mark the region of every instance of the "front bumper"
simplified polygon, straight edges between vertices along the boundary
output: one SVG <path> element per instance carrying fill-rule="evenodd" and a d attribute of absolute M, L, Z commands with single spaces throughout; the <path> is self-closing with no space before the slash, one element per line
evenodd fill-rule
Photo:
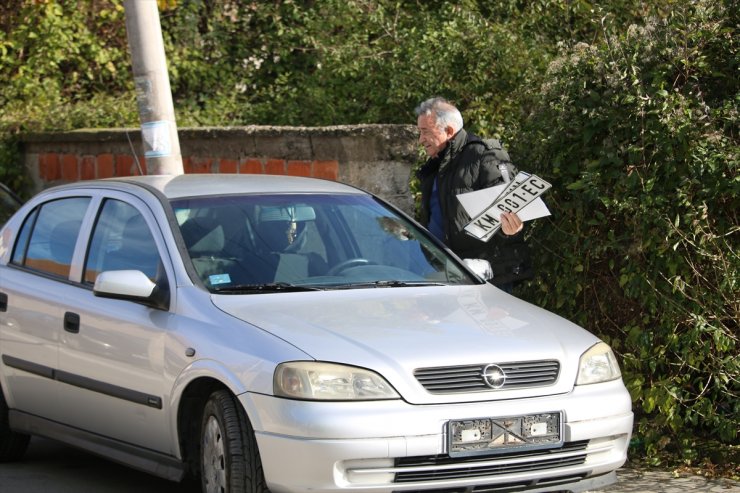
<path fill-rule="evenodd" d="M 630 397 L 621 381 L 578 387 L 568 394 L 527 399 L 436 405 L 410 405 L 401 400 L 372 402 L 346 402 L 336 403 L 296 401 L 255 394 L 244 394 L 241 398 L 254 427 L 267 483 L 272 492 L 346 491 L 363 492 L 409 492 L 414 491 L 465 492 L 476 486 L 505 487 L 499 491 L 526 491 L 531 492 L 559 490 L 584 491 L 609 484 L 615 480 L 613 472 L 625 462 L 633 421 Z M 446 423 L 450 420 L 523 415 L 563 410 L 563 447 L 553 449 L 512 452 L 494 455 L 453 458 L 446 455 Z"/>

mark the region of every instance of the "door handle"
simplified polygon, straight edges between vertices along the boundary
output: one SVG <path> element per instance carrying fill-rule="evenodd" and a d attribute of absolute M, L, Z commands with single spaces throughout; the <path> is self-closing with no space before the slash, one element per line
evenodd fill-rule
<path fill-rule="evenodd" d="M 78 314 L 71 312 L 66 312 L 64 315 L 64 330 L 71 333 L 79 333 L 80 318 Z"/>

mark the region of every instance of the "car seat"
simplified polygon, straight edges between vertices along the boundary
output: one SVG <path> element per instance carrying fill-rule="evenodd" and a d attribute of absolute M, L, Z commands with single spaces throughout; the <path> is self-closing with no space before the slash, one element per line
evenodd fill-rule
<path fill-rule="evenodd" d="M 121 243 L 119 249 L 109 252 L 105 259 L 104 270 L 140 270 L 153 281 L 156 279 L 160 261 L 156 244 L 144 217 L 138 213 L 128 219 L 121 232 Z"/>
<path fill-rule="evenodd" d="M 49 243 L 50 263 L 38 262 L 40 268 L 61 276 L 68 276 L 70 271 L 70 266 L 81 224 L 81 220 L 67 220 L 56 224 L 51 231 L 49 237 Z"/>
<path fill-rule="evenodd" d="M 325 269 L 325 262 L 315 253 L 305 251 L 309 231 L 308 224 L 316 218 L 313 208 L 306 206 L 289 206 L 287 207 L 263 207 L 260 213 L 255 236 L 259 247 L 271 254 L 276 270 L 274 280 L 278 282 L 293 282 L 304 279 L 313 275 L 320 275 Z"/>
<path fill-rule="evenodd" d="M 197 215 L 186 220 L 180 228 L 187 250 L 198 275 L 206 285 L 214 287 L 221 285 L 250 284 L 259 284 L 273 281 L 275 268 L 261 256 L 255 245 L 254 233 L 247 215 L 239 207 L 227 205 L 210 210 L 207 214 Z"/>

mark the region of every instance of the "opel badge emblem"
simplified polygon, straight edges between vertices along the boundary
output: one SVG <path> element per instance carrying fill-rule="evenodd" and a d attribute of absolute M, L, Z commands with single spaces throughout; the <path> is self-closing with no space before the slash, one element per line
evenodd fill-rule
<path fill-rule="evenodd" d="M 499 389 L 503 387 L 505 383 L 506 379 L 505 373 L 498 365 L 494 364 L 489 364 L 483 369 L 482 376 L 484 381 L 486 385 L 493 389 Z"/>

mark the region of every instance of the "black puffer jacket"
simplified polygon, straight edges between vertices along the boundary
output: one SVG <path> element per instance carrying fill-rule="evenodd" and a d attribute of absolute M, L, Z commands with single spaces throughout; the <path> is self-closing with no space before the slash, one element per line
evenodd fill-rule
<path fill-rule="evenodd" d="M 505 183 L 498 166 L 502 153 L 495 154 L 487 150 L 486 146 L 480 138 L 461 129 L 450 141 L 445 149 L 436 157 L 429 159 L 418 171 L 422 196 L 419 219 L 423 225 L 428 226 L 430 218 L 429 203 L 435 176 L 438 176 L 438 190 L 445 234 L 445 242 L 460 258 L 481 258 L 490 261 L 494 273 L 493 284 L 501 285 L 526 279 L 532 277 L 531 263 L 528 249 L 524 241 L 524 231 L 512 236 L 507 236 L 500 230 L 487 242 L 480 241 L 467 234 L 463 229 L 470 221 L 470 217 L 457 199 L 456 195 L 486 188 Z M 506 161 L 511 180 L 517 171 L 510 161 Z"/>

